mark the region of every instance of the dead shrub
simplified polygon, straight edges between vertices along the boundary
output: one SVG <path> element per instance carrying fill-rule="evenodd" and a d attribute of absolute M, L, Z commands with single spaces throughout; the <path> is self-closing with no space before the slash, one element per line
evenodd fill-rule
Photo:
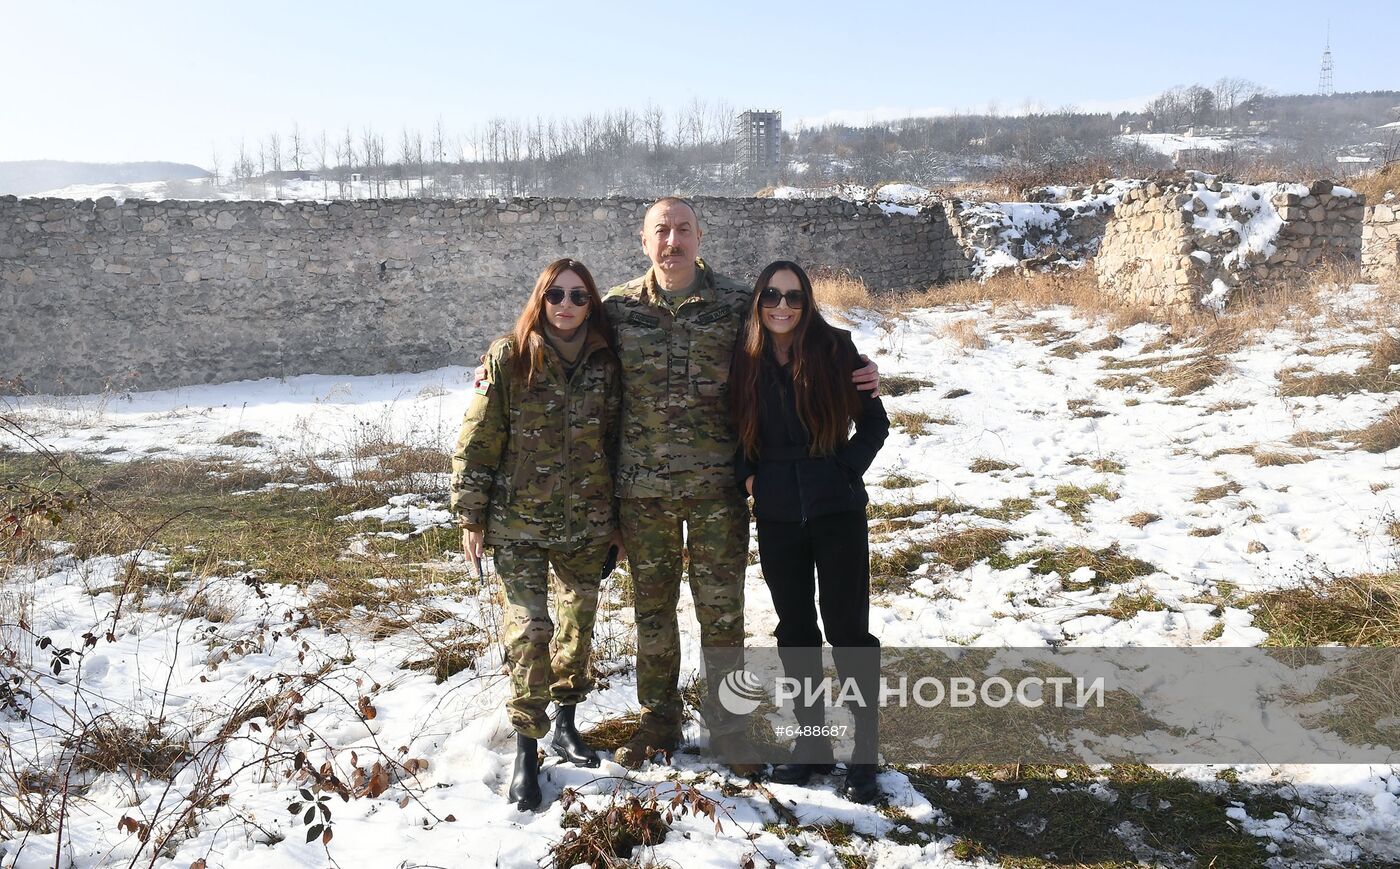
<path fill-rule="evenodd" d="M 190 740 L 163 733 L 156 721 L 121 722 L 113 718 L 103 718 L 79 733 L 73 744 L 75 768 L 106 773 L 122 771 L 140 771 L 153 778 L 168 779 L 192 756 Z"/>

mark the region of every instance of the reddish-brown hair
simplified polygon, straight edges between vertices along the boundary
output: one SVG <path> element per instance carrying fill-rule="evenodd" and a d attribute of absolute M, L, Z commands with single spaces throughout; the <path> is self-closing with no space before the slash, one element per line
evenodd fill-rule
<path fill-rule="evenodd" d="M 604 310 L 594 279 L 585 265 L 571 258 L 563 258 L 550 263 L 540 274 L 530 296 L 510 332 L 514 347 L 514 352 L 509 364 L 513 375 L 529 388 L 543 372 L 545 364 L 544 356 L 546 319 L 544 294 L 565 270 L 574 272 L 584 284 L 590 300 L 589 312 L 584 325 L 591 331 L 604 337 L 610 351 L 616 354 L 616 343 L 614 333 Z"/>
<path fill-rule="evenodd" d="M 771 336 L 761 323 L 760 295 L 777 272 L 790 271 L 797 277 L 806 301 L 791 344 L 792 374 L 798 414 L 810 438 L 812 456 L 831 455 L 848 436 L 852 422 L 860 415 L 861 398 L 849 375 L 860 363 L 852 345 L 822 316 L 807 273 L 793 261 L 777 261 L 765 267 L 756 281 L 747 322 L 735 351 L 730 380 L 730 416 L 741 445 L 749 457 L 757 459 L 760 393 L 764 353 L 770 353 Z"/>

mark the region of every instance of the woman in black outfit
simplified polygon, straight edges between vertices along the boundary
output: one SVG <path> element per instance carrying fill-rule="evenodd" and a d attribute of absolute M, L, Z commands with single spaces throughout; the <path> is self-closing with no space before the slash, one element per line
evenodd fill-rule
<path fill-rule="evenodd" d="M 868 705 L 855 709 L 855 747 L 842 791 L 851 800 L 868 803 L 876 798 L 878 640 L 869 632 L 869 551 L 863 476 L 888 435 L 889 421 L 880 399 L 853 387 L 849 373 L 863 364 L 848 332 L 833 327 L 820 315 L 807 273 L 794 262 L 778 261 L 766 267 L 757 280 L 749 317 L 735 354 L 730 379 L 731 417 L 740 442 L 735 468 L 738 485 L 753 498 L 761 567 L 779 619 L 776 637 L 787 676 L 820 680 L 822 634 L 817 621 L 817 592 L 822 620 L 841 679 L 855 678 Z M 797 705 L 799 732 L 791 762 L 775 766 L 771 778 L 784 783 L 805 784 L 813 773 L 832 770 L 832 746 L 823 731 L 824 707 Z"/>

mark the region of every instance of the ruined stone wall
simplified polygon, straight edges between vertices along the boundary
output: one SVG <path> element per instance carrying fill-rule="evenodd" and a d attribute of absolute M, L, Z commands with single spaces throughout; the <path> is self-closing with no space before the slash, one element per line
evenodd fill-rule
<path fill-rule="evenodd" d="M 1230 184 L 1214 180 L 1162 186 L 1154 183 L 1128 193 L 1107 226 L 1095 265 L 1100 288 L 1128 300 L 1149 305 L 1223 307 L 1236 287 L 1295 278 L 1325 257 L 1354 261 L 1360 257 L 1364 198 L 1324 180 L 1309 184 Z"/>
<path fill-rule="evenodd" d="M 1364 279 L 1377 282 L 1389 279 L 1400 279 L 1400 203 L 1392 204 L 1377 204 L 1366 208 L 1362 232 L 1362 242 L 1361 259 Z"/>
<path fill-rule="evenodd" d="M 1004 269 L 1013 268 L 1023 273 L 1066 267 L 1076 268 L 1096 253 L 1107 223 L 1122 196 L 1144 182 L 1128 179 L 1108 179 L 1087 187 L 1052 186 L 1029 189 L 1025 202 L 1006 202 L 950 200 L 944 203 L 954 237 L 966 252 L 975 277 L 984 278 Z"/>
<path fill-rule="evenodd" d="M 85 201 L 0 197 L 0 307 L 7 315 L 0 337 L 0 379 L 34 391 L 96 391 L 107 387 L 150 388 L 306 373 L 371 374 L 470 363 L 515 317 L 541 268 L 556 257 L 573 256 L 590 266 L 603 289 L 640 274 L 648 267 L 637 234 L 648 202 L 628 199 L 388 200 L 301 202 Z M 953 241 L 941 207 L 888 215 L 876 205 L 838 200 L 713 199 L 698 200 L 705 232 L 702 255 L 720 271 L 746 281 L 773 259 L 792 258 L 810 267 L 844 269 L 877 290 L 919 288 L 967 273 L 966 257 Z"/>
<path fill-rule="evenodd" d="M 1183 211 L 1178 197 L 1134 192 L 1128 194 L 1106 226 L 1094 264 L 1100 287 L 1127 301 L 1154 306 L 1178 306 L 1194 303 L 1201 278 L 1200 260 L 1190 257 L 1194 247 L 1187 232 L 1187 212 Z"/>

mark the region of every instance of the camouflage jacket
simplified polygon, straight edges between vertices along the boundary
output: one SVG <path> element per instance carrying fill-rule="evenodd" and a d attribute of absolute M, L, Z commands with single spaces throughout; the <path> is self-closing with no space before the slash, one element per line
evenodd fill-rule
<path fill-rule="evenodd" d="M 609 536 L 616 528 L 614 477 L 621 405 L 619 365 L 602 336 L 590 333 L 572 377 L 565 379 L 564 364 L 552 347 L 546 347 L 547 370 L 530 389 L 512 375 L 507 363 L 513 354 L 513 339 L 500 339 L 489 349 L 485 363 L 487 384 L 479 387 L 465 416 L 453 454 L 450 508 L 466 528 L 484 528 L 487 544 L 526 540 L 553 549 L 570 549 L 585 542 Z"/>
<path fill-rule="evenodd" d="M 696 293 L 679 304 L 674 314 L 658 300 L 653 272 L 610 290 L 603 303 L 616 332 L 622 367 L 622 430 L 617 477 L 617 495 L 626 498 L 662 497 L 719 498 L 732 494 L 732 461 L 736 446 L 727 411 L 728 376 L 734 345 L 748 310 L 752 289 L 714 272 L 698 259 L 700 282 Z"/>

